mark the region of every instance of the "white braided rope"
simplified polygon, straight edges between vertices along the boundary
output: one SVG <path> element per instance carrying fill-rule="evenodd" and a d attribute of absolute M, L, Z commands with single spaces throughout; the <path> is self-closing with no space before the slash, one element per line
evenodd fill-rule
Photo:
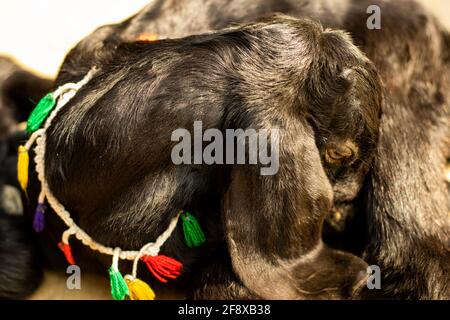
<path fill-rule="evenodd" d="M 74 97 L 78 90 L 90 80 L 96 72 L 96 68 L 92 68 L 86 76 L 79 82 L 75 84 L 73 83 L 66 84 L 58 88 L 53 94 L 54 99 L 58 99 L 57 105 L 46 121 L 44 127 L 33 134 L 25 145 L 25 149 L 29 150 L 35 141 L 36 143 L 35 151 L 36 155 L 35 158 L 36 170 L 38 178 L 41 183 L 41 192 L 39 196 L 39 201 L 43 202 L 46 197 L 50 206 L 69 228 L 63 234 L 62 241 L 67 244 L 70 236 L 73 235 L 86 246 L 93 250 L 103 254 L 108 255 L 124 260 L 134 260 L 133 267 L 133 276 L 136 277 L 136 272 L 138 260 L 144 255 L 157 256 L 161 247 L 171 235 L 176 226 L 180 216 L 180 212 L 172 219 L 167 229 L 157 238 L 155 242 L 148 243 L 142 247 L 140 251 L 124 251 L 119 248 L 114 248 L 105 246 L 95 241 L 83 230 L 75 223 L 70 214 L 52 193 L 45 178 L 45 161 L 46 139 L 46 132 L 59 111 L 66 104 Z"/>

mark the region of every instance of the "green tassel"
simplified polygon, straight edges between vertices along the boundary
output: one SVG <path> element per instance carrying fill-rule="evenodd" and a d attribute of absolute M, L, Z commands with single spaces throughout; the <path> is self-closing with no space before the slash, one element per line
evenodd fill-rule
<path fill-rule="evenodd" d="M 201 228 L 197 219 L 192 215 L 188 212 L 181 214 L 183 225 L 183 230 L 186 244 L 189 248 L 201 246 L 206 240 L 205 235 Z"/>
<path fill-rule="evenodd" d="M 129 295 L 129 290 L 127 285 L 126 282 L 122 276 L 119 271 L 115 270 L 112 266 L 108 270 L 110 278 L 111 292 L 112 296 L 114 300 L 124 300 L 126 295 Z"/>
<path fill-rule="evenodd" d="M 43 97 L 32 112 L 27 122 L 27 126 L 26 131 L 30 134 L 38 130 L 42 124 L 49 115 L 53 109 L 57 101 L 54 98 L 53 93 L 50 93 Z"/>

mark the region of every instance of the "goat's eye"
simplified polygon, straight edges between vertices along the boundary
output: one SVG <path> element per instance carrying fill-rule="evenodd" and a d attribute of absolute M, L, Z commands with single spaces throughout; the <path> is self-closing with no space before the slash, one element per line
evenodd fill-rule
<path fill-rule="evenodd" d="M 338 164 L 351 159 L 355 156 L 355 150 L 353 150 L 350 146 L 346 145 L 345 145 L 341 147 L 331 148 L 326 150 L 325 157 L 326 162 L 334 164 Z"/>

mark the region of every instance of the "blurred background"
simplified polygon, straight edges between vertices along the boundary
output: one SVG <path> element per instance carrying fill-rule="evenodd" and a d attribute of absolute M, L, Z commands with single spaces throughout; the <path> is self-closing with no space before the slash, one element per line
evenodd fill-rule
<path fill-rule="evenodd" d="M 0 0 L 0 55 L 5 55 L 13 57 L 27 68 L 45 76 L 54 77 L 67 51 L 71 48 L 80 40 L 101 25 L 118 22 L 134 14 L 151 0 L 79 0 L 75 1 L 65 0 Z M 437 15 L 446 26 L 450 29 L 450 0 L 420 0 L 427 7 Z"/>
<path fill-rule="evenodd" d="M 80 40 L 91 33 L 95 29 L 102 25 L 119 22 L 132 15 L 144 7 L 151 0 L 78 0 L 74 1 L 64 0 L 0 0 L 0 55 L 6 55 L 12 57 L 30 70 L 37 72 L 41 75 L 52 77 L 56 75 L 58 69 L 66 53 Z"/>

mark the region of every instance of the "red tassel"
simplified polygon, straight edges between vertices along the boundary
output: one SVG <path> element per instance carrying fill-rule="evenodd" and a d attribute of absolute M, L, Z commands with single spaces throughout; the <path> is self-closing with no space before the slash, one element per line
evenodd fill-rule
<path fill-rule="evenodd" d="M 69 244 L 66 244 L 62 242 L 61 242 L 57 245 L 64 254 L 67 261 L 70 265 L 74 265 L 76 264 L 72 254 L 71 248 Z"/>
<path fill-rule="evenodd" d="M 173 279 L 177 278 L 181 273 L 182 267 L 183 267 L 182 263 L 176 260 L 169 257 L 163 255 L 159 255 L 155 256 L 146 255 L 140 258 L 144 262 L 145 262 L 150 271 L 160 282 L 165 283 L 168 281 L 166 278 Z"/>

